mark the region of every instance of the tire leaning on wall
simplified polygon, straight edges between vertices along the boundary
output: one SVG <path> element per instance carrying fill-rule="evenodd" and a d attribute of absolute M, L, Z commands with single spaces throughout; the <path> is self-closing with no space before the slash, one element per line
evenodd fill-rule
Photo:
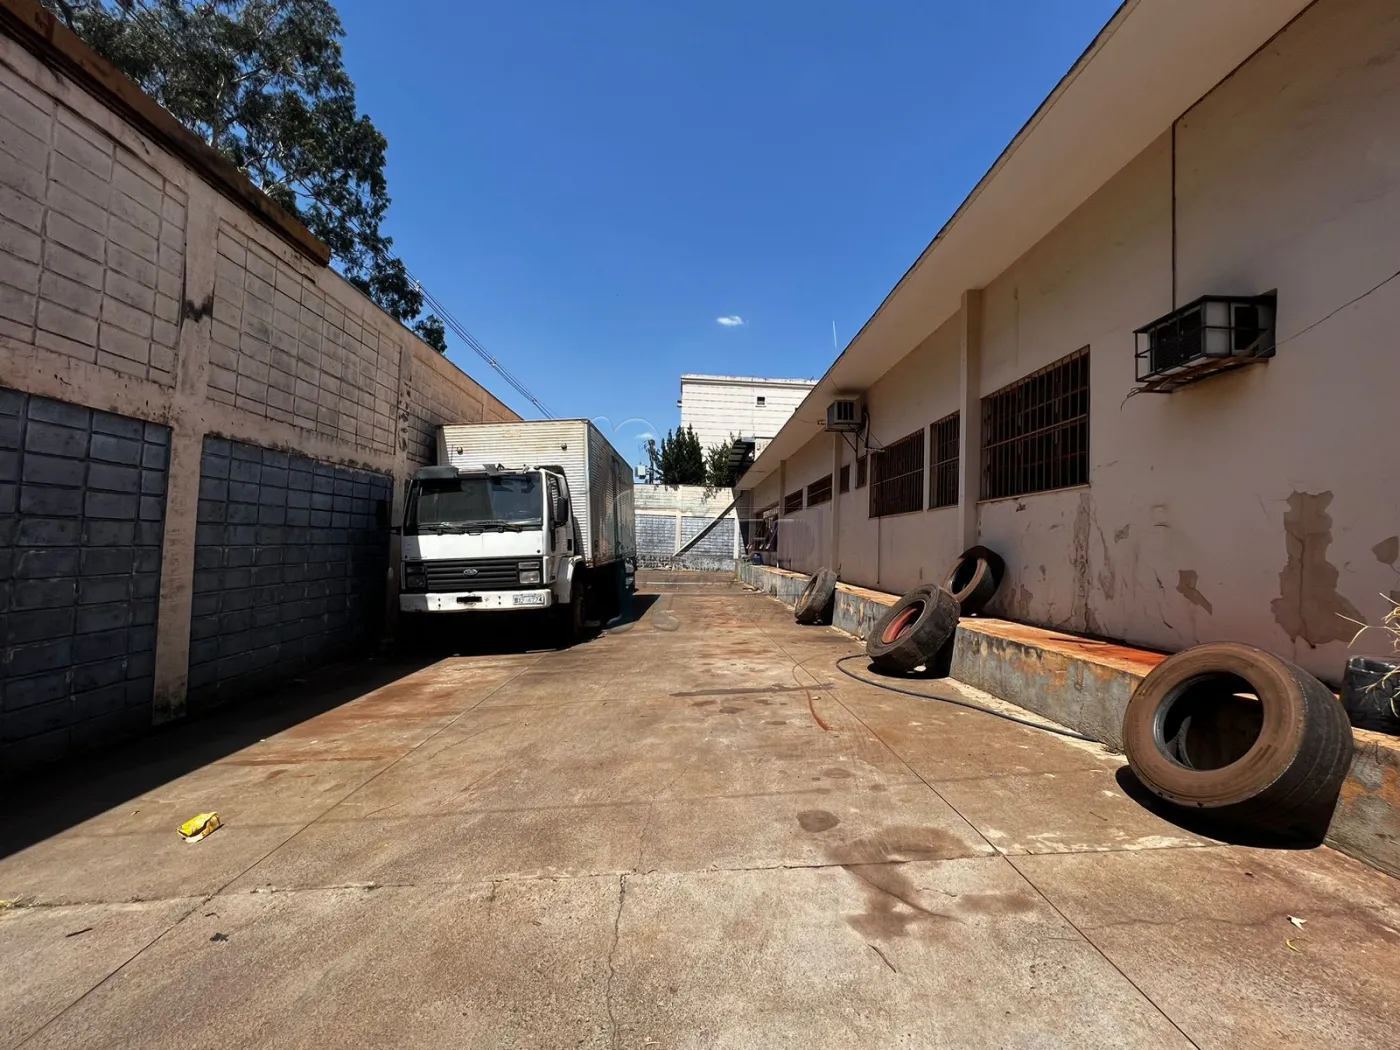
<path fill-rule="evenodd" d="M 794 617 L 797 623 L 808 625 L 823 623 L 829 623 L 834 604 L 837 576 L 835 572 L 827 568 L 821 568 L 810 577 L 804 590 L 794 606 Z"/>
<path fill-rule="evenodd" d="M 942 586 L 959 601 L 961 614 L 965 616 L 976 615 L 988 604 L 998 589 L 1004 576 L 1005 567 L 1003 559 L 988 548 L 978 545 L 968 549 L 953 563 Z"/>
<path fill-rule="evenodd" d="M 959 612 L 959 603 L 947 590 L 935 585 L 922 585 L 905 594 L 878 621 L 866 641 L 866 653 L 877 670 L 895 674 L 905 674 L 930 663 L 953 635 L 957 627 Z"/>
<path fill-rule="evenodd" d="M 1273 830 L 1291 829 L 1335 802 L 1352 759 L 1353 739 L 1346 712 L 1331 690 L 1301 668 L 1262 650 L 1240 643 L 1211 643 L 1190 648 L 1165 660 L 1139 683 L 1126 709 L 1123 730 L 1125 753 L 1134 774 L 1148 790 L 1172 804 L 1207 813 L 1220 822 Z"/>

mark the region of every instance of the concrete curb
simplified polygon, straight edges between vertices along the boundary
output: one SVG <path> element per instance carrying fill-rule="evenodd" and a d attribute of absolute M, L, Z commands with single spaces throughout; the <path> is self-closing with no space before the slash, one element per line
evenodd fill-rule
<path fill-rule="evenodd" d="M 955 635 L 951 677 L 1081 732 L 1118 751 L 1122 748 L 1121 723 L 1127 703 L 1138 683 L 1165 655 L 1001 620 L 964 617 Z M 1355 755 L 1325 839 L 1328 845 L 1400 878 L 1400 739 L 1354 729 Z M 832 626 L 863 640 L 888 607 L 898 599 L 895 595 L 838 583 Z M 804 588 L 807 577 L 784 569 L 739 563 L 741 581 L 792 606 Z"/>

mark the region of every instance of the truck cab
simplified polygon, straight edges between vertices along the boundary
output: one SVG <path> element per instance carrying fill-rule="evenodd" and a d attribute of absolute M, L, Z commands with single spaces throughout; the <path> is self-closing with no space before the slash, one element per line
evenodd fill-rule
<path fill-rule="evenodd" d="M 432 465 L 418 470 L 410 481 L 405 505 L 399 604 L 401 613 L 457 613 L 568 609 L 570 621 L 582 622 L 582 589 L 574 586 L 581 557 L 567 478 L 560 468 L 536 466 L 511 469 L 498 465 L 484 465 L 476 469 Z"/>

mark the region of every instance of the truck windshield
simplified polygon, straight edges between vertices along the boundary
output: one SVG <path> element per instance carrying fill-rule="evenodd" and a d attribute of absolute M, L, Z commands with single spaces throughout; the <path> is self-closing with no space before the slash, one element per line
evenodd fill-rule
<path fill-rule="evenodd" d="M 411 531 L 431 531 L 438 528 L 495 527 L 538 528 L 542 526 L 543 502 L 539 474 L 506 474 L 491 476 L 471 476 L 450 480 L 432 480 L 414 484 L 408 510 L 408 524 Z"/>

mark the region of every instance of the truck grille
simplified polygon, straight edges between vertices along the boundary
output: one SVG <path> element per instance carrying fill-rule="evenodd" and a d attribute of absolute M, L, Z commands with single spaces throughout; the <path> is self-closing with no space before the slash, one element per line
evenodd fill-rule
<path fill-rule="evenodd" d="M 428 560 L 424 562 L 428 592 L 455 592 L 519 588 L 519 565 L 529 559 L 513 558 Z"/>

